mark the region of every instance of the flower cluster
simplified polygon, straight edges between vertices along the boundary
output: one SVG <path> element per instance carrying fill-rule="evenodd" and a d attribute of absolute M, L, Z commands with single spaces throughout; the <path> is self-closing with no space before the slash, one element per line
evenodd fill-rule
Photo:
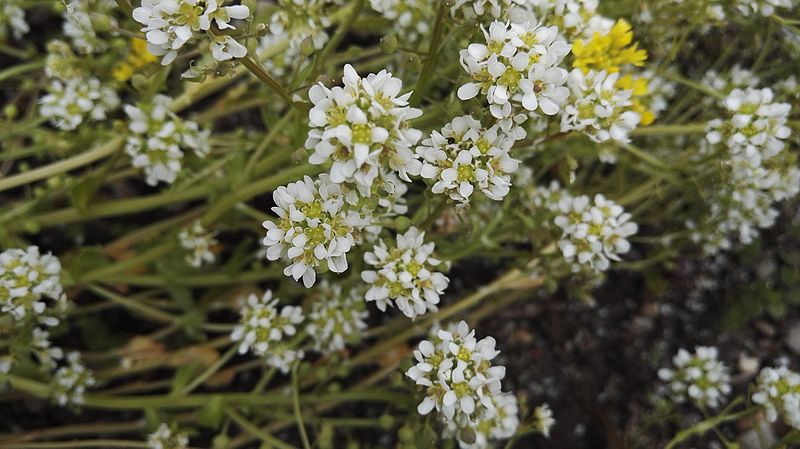
<path fill-rule="evenodd" d="M 780 415 L 785 423 L 794 428 L 800 430 L 800 374 L 790 370 L 785 366 L 775 368 L 767 367 L 762 369 L 757 378 L 755 390 L 752 396 L 753 402 L 765 407 L 767 420 L 774 423 Z"/>
<path fill-rule="evenodd" d="M 205 263 L 213 264 L 215 261 L 215 255 L 210 249 L 219 243 L 215 240 L 216 232 L 208 232 L 203 226 L 200 220 L 193 222 L 191 226 L 181 230 L 178 236 L 183 249 L 187 251 L 186 260 L 189 265 L 197 269 Z"/>
<path fill-rule="evenodd" d="M 366 320 L 368 313 L 364 307 L 363 295 L 359 295 L 356 290 L 352 290 L 346 295 L 342 294 L 342 290 L 339 285 L 322 282 L 314 299 L 312 309 L 308 316 L 309 322 L 306 328 L 307 334 L 311 336 L 316 350 L 325 353 L 330 353 L 343 350 L 348 342 L 356 342 L 360 339 L 362 331 L 367 328 Z"/>
<path fill-rule="evenodd" d="M 512 158 L 509 154 L 515 139 L 496 124 L 487 129 L 482 127 L 480 122 L 469 115 L 454 118 L 440 132 L 434 131 L 415 151 L 424 164 L 419 174 L 424 178 L 435 180 L 432 190 L 435 194 L 446 193 L 453 200 L 464 206 L 469 204 L 469 199 L 476 188 L 488 197 L 494 200 L 501 200 L 508 194 L 511 184 L 511 174 L 517 170 L 520 161 Z"/>
<path fill-rule="evenodd" d="M 700 406 L 715 408 L 725 401 L 725 396 L 731 392 L 730 379 L 727 366 L 718 359 L 718 350 L 714 347 L 697 346 L 693 354 L 682 348 L 673 358 L 674 369 L 666 368 L 660 369 L 658 373 L 659 378 L 668 383 L 670 393 L 674 401 L 679 403 L 689 400 Z"/>
<path fill-rule="evenodd" d="M 776 8 L 792 8 L 793 4 L 792 0 L 735 0 L 737 10 L 746 16 L 753 14 L 768 17 L 776 13 Z"/>
<path fill-rule="evenodd" d="M 622 66 L 629 64 L 635 66 L 641 66 L 647 58 L 647 51 L 638 48 L 638 43 L 633 42 L 633 34 L 631 25 L 623 19 L 619 19 L 607 32 L 595 32 L 588 43 L 581 39 L 574 40 L 572 51 L 574 56 L 573 67 L 581 70 L 585 73 L 592 71 L 605 71 L 609 73 L 618 73 Z"/>
<path fill-rule="evenodd" d="M 119 104 L 118 96 L 112 89 L 102 86 L 99 80 L 95 78 L 88 79 L 52 80 L 48 88 L 48 94 L 40 99 L 40 114 L 51 121 L 58 128 L 67 131 L 74 130 L 87 118 L 96 121 L 105 119 L 108 112 L 116 108 Z"/>
<path fill-rule="evenodd" d="M 500 19 L 505 18 L 510 14 L 514 7 L 525 4 L 526 0 L 455 0 L 450 9 L 451 16 L 456 18 L 462 16 L 469 19 L 476 18 L 484 18 L 489 16 L 495 19 Z"/>
<path fill-rule="evenodd" d="M 378 176 L 381 168 L 396 171 L 402 180 L 409 181 L 408 174 L 418 174 L 421 164 L 414 157 L 411 147 L 417 143 L 422 132 L 409 126 L 408 121 L 421 115 L 421 111 L 408 106 L 409 93 L 399 95 L 403 82 L 384 70 L 362 79 L 350 64 L 344 66 L 343 86 L 327 87 L 320 83 L 309 89 L 309 97 L 314 106 L 309 113 L 310 130 L 305 145 L 307 149 L 314 150 L 308 160 L 313 164 L 322 164 L 331 161 L 330 180 L 335 183 L 354 182 L 369 188 Z"/>
<path fill-rule="evenodd" d="M 597 72 L 591 71 L 585 73 L 579 69 L 574 69 L 570 72 L 567 83 L 571 94 L 561 117 L 561 132 L 580 131 L 596 142 L 604 142 L 611 139 L 624 142 L 629 140 L 628 134 L 641 122 L 642 116 L 635 110 L 633 100 L 633 89 L 625 89 L 620 87 L 620 77 L 618 73 Z"/>
<path fill-rule="evenodd" d="M 709 144 L 705 152 L 720 151 L 724 189 L 715 189 L 709 196 L 711 203 L 710 207 L 709 229 L 696 229 L 693 234 L 695 241 L 702 243 L 706 252 L 711 253 L 732 247 L 729 235 L 735 235 L 739 242 L 749 245 L 758 234 L 758 229 L 770 227 L 774 222 L 778 214 L 773 204 L 797 195 L 800 190 L 800 170 L 796 163 L 796 156 L 784 150 L 791 129 L 786 125 L 790 110 L 789 104 L 774 102 L 772 89 L 734 89 L 721 103 L 731 117 L 725 120 L 717 119 L 710 121 L 707 126 L 706 142 Z"/>
<path fill-rule="evenodd" d="M 70 405 L 79 406 L 84 403 L 84 397 L 87 389 L 95 385 L 96 381 L 91 370 L 87 369 L 82 363 L 80 353 L 76 352 L 71 352 L 66 356 L 67 365 L 61 367 L 56 370 L 53 376 L 52 393 L 57 403 L 62 406 Z"/>
<path fill-rule="evenodd" d="M 534 429 L 545 437 L 549 437 L 552 427 L 555 425 L 556 421 L 553 417 L 553 413 L 548 404 L 545 403 L 535 409 L 533 415 L 534 419 L 533 424 Z"/>
<path fill-rule="evenodd" d="M 164 95 L 156 95 L 150 103 L 137 105 L 125 105 L 124 109 L 130 120 L 129 125 L 130 134 L 126 143 L 126 151 L 132 159 L 132 163 L 135 167 L 144 169 L 147 184 L 154 187 L 159 182 L 174 183 L 182 167 L 181 160 L 186 149 L 192 150 L 197 157 L 205 157 L 209 151 L 209 131 L 200 131 L 197 123 L 181 119 L 169 109 L 172 99 Z"/>
<path fill-rule="evenodd" d="M 513 113 L 512 102 L 520 104 L 527 111 L 540 111 L 547 115 L 556 115 L 569 93 L 563 85 L 567 79 L 567 71 L 558 66 L 570 50 L 570 46 L 558 35 L 558 27 L 533 26 L 530 22 L 505 24 L 495 20 L 484 33 L 486 44 L 473 43 L 460 52 L 461 65 L 473 80 L 458 88 L 458 97 L 463 100 L 474 98 L 480 93 L 486 95 L 493 116 L 500 119 L 511 117 Z"/>
<path fill-rule="evenodd" d="M 621 206 L 598 193 L 593 200 L 584 195 L 573 197 L 566 195 L 558 202 L 558 214 L 553 221 L 563 232 L 558 244 L 566 260 L 573 263 L 573 270 L 578 271 L 585 267 L 590 267 L 594 270 L 603 271 L 609 267 L 610 260 L 619 261 L 620 255 L 625 253 L 631 248 L 627 238 L 636 233 L 638 228 Z"/>
<path fill-rule="evenodd" d="M 430 19 L 433 15 L 432 4 L 424 0 L 370 0 L 371 7 L 385 18 L 391 21 L 396 33 L 413 42 L 418 42 L 420 38 L 428 33 L 430 28 Z"/>
<path fill-rule="evenodd" d="M 148 440 L 147 442 L 150 449 L 186 449 L 189 443 L 189 439 L 186 433 L 176 431 L 172 427 L 165 423 L 161 423 L 157 429 L 148 436 Z"/>
<path fill-rule="evenodd" d="M 366 301 L 375 301 L 378 308 L 382 311 L 386 310 L 387 305 L 394 305 L 410 319 L 430 311 L 435 311 L 442 295 L 450 280 L 446 276 L 435 270 L 443 263 L 432 256 L 435 246 L 434 242 L 424 243 L 425 233 L 412 226 L 406 233 L 397 235 L 396 245 L 388 248 L 381 239 L 371 252 L 364 253 L 364 261 L 376 269 L 361 272 L 361 277 L 370 287 L 366 294 Z"/>
<path fill-rule="evenodd" d="M 505 367 L 491 364 L 499 352 L 495 348 L 495 341 L 491 336 L 478 340 L 466 322 L 462 321 L 446 330 L 439 330 L 431 340 L 422 340 L 413 354 L 417 362 L 405 374 L 418 385 L 424 387 L 426 396 L 418 407 L 419 413 L 425 415 L 435 410 L 447 428 L 457 435 L 463 447 L 478 447 L 470 445 L 479 442 L 483 443 L 490 439 L 509 438 L 516 430 L 518 423 L 516 397 L 511 393 L 501 392 L 501 381 L 505 375 Z"/>
<path fill-rule="evenodd" d="M 528 0 L 516 3 L 510 12 L 511 21 L 520 22 L 528 21 L 535 22 L 545 19 L 547 24 L 557 26 L 569 42 L 579 37 L 591 38 L 595 31 L 605 30 L 614 24 L 611 20 L 599 15 L 597 11 L 599 0 Z"/>
<path fill-rule="evenodd" d="M 296 306 L 285 306 L 279 310 L 278 305 L 279 299 L 274 297 L 269 289 L 260 297 L 255 294 L 249 294 L 245 306 L 241 312 L 240 324 L 235 327 L 231 334 L 231 340 L 239 342 L 238 353 L 243 354 L 250 351 L 260 356 L 268 356 L 273 350 L 275 344 L 279 345 L 286 336 L 293 336 L 296 332 L 295 326 L 303 322 L 304 316 L 300 307 Z"/>
<path fill-rule="evenodd" d="M 167 65 L 173 62 L 177 56 L 179 50 L 197 34 L 210 32 L 214 26 L 217 30 L 233 29 L 229 22 L 233 19 L 246 19 L 250 14 L 248 7 L 243 5 L 223 6 L 224 0 L 142 0 L 141 6 L 133 10 L 133 18 L 144 26 L 140 30 L 146 34 L 149 51 L 154 55 L 163 57 L 161 63 Z M 220 61 L 244 57 L 248 50 L 229 35 L 212 35 L 210 48 L 213 58 Z"/>
<path fill-rule="evenodd" d="M 69 0 L 64 13 L 63 32 L 66 37 L 70 38 L 73 47 L 81 53 L 86 55 L 104 51 L 107 47 L 106 41 L 98 36 L 95 27 L 95 22 L 102 21 L 104 28 L 109 29 L 119 27 L 111 12 L 116 6 L 115 0 Z"/>
<path fill-rule="evenodd" d="M 329 5 L 340 3 L 340 0 L 277 0 L 278 9 L 271 14 L 267 34 L 260 38 L 258 54 L 267 57 L 265 64 L 270 73 L 281 76 L 292 72 L 301 58 L 303 46 L 310 43 L 314 50 L 321 50 L 329 39 L 329 34 L 324 30 L 332 24 L 329 15 L 325 10 Z"/>
<path fill-rule="evenodd" d="M 312 286 L 316 279 L 316 270 L 322 262 L 326 262 L 327 268 L 336 273 L 342 273 L 348 269 L 347 254 L 351 248 L 361 241 L 361 230 L 369 224 L 369 218 L 362 215 L 358 209 L 346 201 L 340 185 L 335 183 L 325 174 L 314 180 L 307 176 L 302 180 L 277 188 L 273 194 L 275 205 L 272 210 L 280 218 L 275 222 L 268 220 L 262 223 L 267 232 L 263 242 L 267 249 L 266 255 L 269 260 L 288 259 L 291 264 L 284 269 L 284 274 L 298 280 L 302 278 L 304 284 L 307 288 Z"/>
<path fill-rule="evenodd" d="M 17 39 L 21 39 L 22 36 L 31 30 L 25 19 L 25 13 L 21 6 L 24 3 L 20 0 L 5 0 L 0 6 L 0 38 L 5 38 L 9 32 Z"/>
<path fill-rule="evenodd" d="M 66 304 L 66 298 L 60 281 L 61 265 L 58 258 L 50 254 L 40 254 L 39 248 L 34 245 L 25 249 L 9 249 L 0 253 L 0 312 L 11 315 L 17 323 L 30 322 L 39 322 L 48 326 L 54 326 L 58 324 L 57 316 Z"/>

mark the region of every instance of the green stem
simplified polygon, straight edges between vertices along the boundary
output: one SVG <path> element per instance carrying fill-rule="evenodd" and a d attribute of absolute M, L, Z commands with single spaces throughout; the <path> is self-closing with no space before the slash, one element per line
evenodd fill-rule
<path fill-rule="evenodd" d="M 45 63 L 43 60 L 42 60 L 19 64 L 10 67 L 4 70 L 0 71 L 0 82 L 5 81 L 6 79 L 32 71 L 34 71 L 43 68 Z"/>
<path fill-rule="evenodd" d="M 96 440 L 76 440 L 61 442 L 18 443 L 0 443 L 0 449 L 69 449 L 92 448 L 125 448 L 129 449 L 136 448 L 141 448 L 146 449 L 150 447 L 148 443 L 140 441 L 130 440 L 104 439 Z"/>
<path fill-rule="evenodd" d="M 63 160 L 0 180 L 0 191 L 3 191 L 40 180 L 52 177 L 89 164 L 110 155 L 118 150 L 123 141 L 123 137 L 117 137 L 88 151 L 68 159 Z"/>
<path fill-rule="evenodd" d="M 176 317 L 155 308 L 144 303 L 140 302 L 124 297 L 104 288 L 91 284 L 87 287 L 92 291 L 114 303 L 121 305 L 126 308 L 139 313 L 144 316 L 160 322 L 176 322 Z"/>
<path fill-rule="evenodd" d="M 667 445 L 664 449 L 671 449 L 680 443 L 695 435 L 701 435 L 711 430 L 722 423 L 734 421 L 743 417 L 751 414 L 760 409 L 759 407 L 751 407 L 736 413 L 724 414 L 712 417 L 700 422 L 689 428 L 679 432 Z"/>
<path fill-rule="evenodd" d="M 303 419 L 300 406 L 300 401 L 298 380 L 297 371 L 299 364 L 296 363 L 292 369 L 292 399 L 294 414 L 298 429 L 300 434 L 304 449 L 311 449 L 311 447 Z"/>
<path fill-rule="evenodd" d="M 429 81 L 435 69 L 436 62 L 438 58 L 442 39 L 444 32 L 444 23 L 448 8 L 448 2 L 444 0 L 439 0 L 439 6 L 438 8 L 429 49 L 429 57 L 427 58 L 414 87 L 414 91 L 409 100 L 410 105 L 417 105 L 421 100 L 428 86 Z"/>
<path fill-rule="evenodd" d="M 653 125 L 644 127 L 640 127 L 634 130 L 629 134 L 633 137 L 658 136 L 670 136 L 692 134 L 700 134 L 705 133 L 707 124 L 703 123 L 690 123 L 688 124 L 662 125 Z"/>
<path fill-rule="evenodd" d="M 261 429 L 249 421 L 242 415 L 232 407 L 228 407 L 226 410 L 226 414 L 243 429 L 257 437 L 266 443 L 279 449 L 297 449 L 296 447 L 284 442 Z"/>
<path fill-rule="evenodd" d="M 232 345 L 225 353 L 222 357 L 218 358 L 214 363 L 207 368 L 179 393 L 182 395 L 186 395 L 192 392 L 193 390 L 201 385 L 228 362 L 237 352 L 237 345 Z"/>

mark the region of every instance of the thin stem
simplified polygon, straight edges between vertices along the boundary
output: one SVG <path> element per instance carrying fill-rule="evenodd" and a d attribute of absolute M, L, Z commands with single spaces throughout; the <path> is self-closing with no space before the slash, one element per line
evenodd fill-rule
<path fill-rule="evenodd" d="M 237 345 L 232 345 L 225 353 L 222 357 L 220 357 L 211 365 L 207 368 L 179 393 L 182 395 L 186 395 L 192 392 L 193 390 L 201 385 L 228 362 L 237 352 Z"/>
<path fill-rule="evenodd" d="M 76 156 L 41 167 L 0 180 L 0 191 L 3 191 L 40 180 L 52 177 L 89 164 L 110 155 L 118 150 L 123 141 L 123 137 L 117 137 L 90 150 Z"/>
<path fill-rule="evenodd" d="M 295 418 L 300 434 L 304 449 L 311 449 L 311 447 L 307 433 L 304 424 L 300 407 L 300 401 L 298 380 L 297 371 L 299 364 L 296 363 L 292 369 L 292 398 L 294 414 Z"/>
<path fill-rule="evenodd" d="M 421 71 L 413 92 L 409 100 L 409 104 L 417 105 L 422 99 L 434 70 L 438 59 L 441 42 L 444 32 L 444 23 L 448 8 L 445 0 L 439 0 L 439 5 L 435 22 L 429 50 L 429 55 Z"/>
<path fill-rule="evenodd" d="M 244 430 L 256 436 L 266 443 L 280 449 L 297 449 L 295 446 L 288 444 L 264 431 L 249 421 L 242 415 L 232 407 L 226 407 L 226 414 Z"/>
<path fill-rule="evenodd" d="M 18 443 L 0 443 L 0 448 L 5 449 L 63 449 L 96 448 L 143 448 L 145 449 L 150 447 L 148 443 L 142 441 L 130 440 L 106 439 L 100 440 L 76 440 L 61 442 Z"/>

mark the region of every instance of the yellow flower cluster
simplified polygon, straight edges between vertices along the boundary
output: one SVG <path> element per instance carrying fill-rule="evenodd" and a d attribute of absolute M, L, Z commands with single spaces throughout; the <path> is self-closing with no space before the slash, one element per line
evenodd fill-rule
<path fill-rule="evenodd" d="M 623 19 L 619 19 L 606 35 L 596 32 L 588 42 L 578 39 L 573 43 L 572 50 L 574 57 L 573 67 L 587 73 L 591 70 L 613 73 L 620 72 L 621 68 L 628 64 L 637 67 L 643 66 L 648 55 L 646 50 L 638 48 L 638 43 L 633 41 L 633 33 L 631 25 Z M 623 90 L 632 90 L 631 109 L 640 115 L 640 125 L 647 126 L 655 120 L 655 114 L 647 108 L 647 96 L 649 92 L 648 80 L 644 77 L 627 74 L 619 78 L 616 87 Z"/>
<path fill-rule="evenodd" d="M 112 76 L 119 81 L 124 82 L 128 80 L 140 69 L 153 62 L 157 61 L 157 57 L 151 54 L 147 49 L 147 42 L 142 39 L 133 38 L 131 41 L 130 51 L 125 61 L 115 67 L 112 72 Z"/>
<path fill-rule="evenodd" d="M 607 34 L 595 33 L 588 43 L 579 38 L 573 43 L 572 52 L 575 57 L 573 67 L 581 69 L 585 74 L 591 70 L 600 71 L 604 70 L 610 73 L 619 72 L 622 65 L 629 64 L 636 66 L 642 66 L 647 58 L 646 50 L 638 49 L 638 43 L 633 42 L 633 32 L 630 24 L 623 19 L 619 19 Z"/>

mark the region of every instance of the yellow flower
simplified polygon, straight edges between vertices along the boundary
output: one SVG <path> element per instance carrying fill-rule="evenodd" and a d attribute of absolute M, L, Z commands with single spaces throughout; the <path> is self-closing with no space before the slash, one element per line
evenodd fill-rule
<path fill-rule="evenodd" d="M 572 50 L 574 57 L 573 67 L 581 69 L 585 73 L 591 70 L 599 71 L 604 70 L 610 73 L 619 72 L 621 66 L 625 64 L 631 64 L 635 66 L 642 66 L 647 58 L 646 50 L 638 49 L 638 43 L 633 42 L 633 32 L 630 24 L 623 19 L 619 19 L 607 34 L 595 33 L 589 41 L 585 42 L 581 39 L 576 40 L 573 44 Z"/>
<path fill-rule="evenodd" d="M 124 82 L 128 80 L 139 70 L 151 63 L 157 61 L 157 57 L 151 54 L 147 49 L 147 42 L 142 39 L 133 38 L 131 41 L 130 51 L 125 61 L 113 69 L 112 76 L 119 81 Z"/>
<path fill-rule="evenodd" d="M 640 125 L 645 126 L 652 124 L 655 119 L 655 115 L 652 111 L 648 109 L 649 97 L 649 85 L 648 80 L 644 77 L 636 77 L 629 74 L 619 78 L 616 84 L 617 89 L 632 90 L 631 103 L 631 110 L 640 114 Z"/>

